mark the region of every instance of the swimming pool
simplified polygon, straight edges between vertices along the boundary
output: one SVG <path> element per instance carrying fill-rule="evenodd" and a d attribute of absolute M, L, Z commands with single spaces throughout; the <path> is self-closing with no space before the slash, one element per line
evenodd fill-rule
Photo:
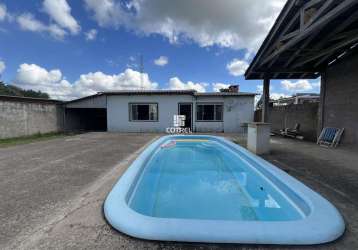
<path fill-rule="evenodd" d="M 165 136 L 157 140 L 144 150 L 115 185 L 105 201 L 104 210 L 106 218 L 113 227 L 129 235 L 145 239 L 198 242 L 279 244 L 317 244 L 331 241 L 339 237 L 344 231 L 344 222 L 338 211 L 325 199 L 298 181 L 274 166 L 237 145 L 225 139 L 213 136 L 187 135 L 179 136 Z"/>

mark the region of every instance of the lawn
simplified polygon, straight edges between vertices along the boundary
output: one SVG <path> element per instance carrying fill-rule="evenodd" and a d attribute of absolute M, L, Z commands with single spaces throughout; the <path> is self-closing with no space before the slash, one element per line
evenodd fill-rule
<path fill-rule="evenodd" d="M 50 133 L 46 133 L 42 134 L 40 133 L 29 136 L 27 136 L 12 138 L 0 139 L 0 148 L 23 144 L 33 143 L 34 142 L 41 141 L 68 136 L 69 135 L 62 132 L 52 132 Z"/>

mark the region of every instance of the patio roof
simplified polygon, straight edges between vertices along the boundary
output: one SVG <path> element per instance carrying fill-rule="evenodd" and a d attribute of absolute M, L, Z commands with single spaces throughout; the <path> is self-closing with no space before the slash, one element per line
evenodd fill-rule
<path fill-rule="evenodd" d="M 358 0 L 288 0 L 268 35 L 267 36 L 245 74 L 245 79 L 301 79 L 299 78 L 312 79 L 317 78 L 324 69 L 330 64 L 342 58 L 346 55 L 358 50 Z"/>

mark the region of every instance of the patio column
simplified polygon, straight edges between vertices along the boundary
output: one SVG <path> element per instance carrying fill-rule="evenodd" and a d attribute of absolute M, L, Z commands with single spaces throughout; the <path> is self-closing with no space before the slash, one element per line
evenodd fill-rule
<path fill-rule="evenodd" d="M 267 123 L 269 120 L 269 102 L 270 90 L 269 92 L 270 84 L 270 78 L 266 77 L 265 77 L 263 81 L 263 92 L 262 99 L 263 103 L 262 108 L 262 113 L 261 122 L 263 122 Z"/>
<path fill-rule="evenodd" d="M 321 76 L 320 93 L 320 99 L 318 113 L 318 121 L 317 132 L 317 136 L 318 138 L 324 126 L 325 107 L 326 91 L 326 72 L 321 72 Z"/>

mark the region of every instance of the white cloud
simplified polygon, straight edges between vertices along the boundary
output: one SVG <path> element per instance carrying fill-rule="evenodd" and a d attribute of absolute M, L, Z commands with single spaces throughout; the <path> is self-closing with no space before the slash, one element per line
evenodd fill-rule
<path fill-rule="evenodd" d="M 127 69 L 123 72 L 118 74 L 112 75 L 108 75 L 101 72 L 90 73 L 86 74 L 82 74 L 78 80 L 74 83 L 74 87 L 76 94 L 80 95 L 84 95 L 93 94 L 100 91 L 124 90 L 141 89 L 145 89 L 147 90 L 152 89 L 156 89 L 158 86 L 158 84 L 150 80 L 148 74 L 139 72 L 131 69 Z"/>
<path fill-rule="evenodd" d="M 48 26 L 47 27 L 48 32 L 53 36 L 53 37 L 61 40 L 62 39 L 67 35 L 67 32 L 57 25 L 56 24 L 52 24 Z"/>
<path fill-rule="evenodd" d="M 234 76 L 239 76 L 244 74 L 249 65 L 246 61 L 238 59 L 234 59 L 229 63 L 228 63 L 226 67 L 230 74 Z"/>
<path fill-rule="evenodd" d="M 65 78 L 60 69 L 46 69 L 35 64 L 30 64 L 24 63 L 19 66 L 14 82 L 15 85 L 27 89 L 31 89 L 48 93 L 51 98 L 57 99 L 68 100 L 90 95 L 103 91 L 128 90 L 136 90 L 143 89 L 147 90 L 154 89 L 158 89 L 158 83 L 151 81 L 148 74 L 139 72 L 128 68 L 125 71 L 118 74 L 106 74 L 100 71 L 94 72 L 90 72 L 86 74 L 81 74 L 77 80 L 71 83 Z M 192 89 L 201 92 L 205 92 L 209 84 L 205 83 L 195 83 L 191 81 L 183 82 L 177 77 L 172 77 L 169 81 L 169 89 L 176 90 L 185 90 Z M 228 87 L 230 84 L 218 83 L 213 83 L 211 85 L 215 91 L 219 91 L 220 88 Z"/>
<path fill-rule="evenodd" d="M 313 88 L 311 83 L 307 80 L 299 80 L 295 82 L 288 80 L 284 80 L 280 82 L 282 83 L 281 84 L 282 88 L 288 91 L 292 92 L 301 91 L 305 91 L 310 90 Z"/>
<path fill-rule="evenodd" d="M 195 83 L 191 81 L 189 81 L 186 83 L 182 82 L 178 77 L 171 77 L 169 81 L 169 89 L 174 90 L 195 90 L 199 92 L 204 92 L 206 91 L 205 87 L 208 85 L 205 83 Z"/>
<path fill-rule="evenodd" d="M 43 5 L 43 10 L 61 27 L 65 29 L 68 29 L 71 33 L 72 34 L 78 34 L 81 28 L 80 26 L 75 19 L 71 14 L 71 8 L 68 4 L 66 0 L 44 0 Z"/>
<path fill-rule="evenodd" d="M 217 83 L 213 83 L 212 86 L 214 92 L 218 92 L 221 90 L 219 89 L 224 89 L 229 87 L 230 85 L 231 84 Z"/>
<path fill-rule="evenodd" d="M 291 96 L 283 93 L 277 93 L 273 92 L 275 93 L 270 93 L 270 99 L 277 100 L 281 98 L 284 98 L 289 97 Z"/>
<path fill-rule="evenodd" d="M 98 32 L 96 29 L 90 29 L 89 31 L 85 33 L 86 40 L 90 41 L 91 40 L 95 40 L 97 36 Z"/>
<path fill-rule="evenodd" d="M 41 22 L 35 19 L 33 15 L 29 13 L 25 13 L 19 16 L 18 16 L 17 20 L 21 28 L 25 30 L 34 31 L 44 31 L 46 28 L 46 26 Z"/>
<path fill-rule="evenodd" d="M 107 26 L 111 26 L 118 27 L 123 24 L 125 24 L 128 18 L 127 14 L 123 11 L 120 5 L 120 3 L 117 3 L 113 0 L 102 0 L 99 4 L 98 0 L 84 0 L 86 7 L 94 13 L 94 18 L 98 23 L 101 27 Z"/>
<path fill-rule="evenodd" d="M 47 25 L 36 19 L 32 14 L 28 13 L 24 13 L 20 15 L 16 19 L 21 29 L 28 31 L 37 32 L 41 33 L 42 32 L 47 32 L 51 34 L 54 38 L 59 39 L 63 39 L 67 32 L 55 24 Z"/>
<path fill-rule="evenodd" d="M 283 93 L 273 92 L 274 88 L 275 89 L 271 84 L 270 89 L 270 99 L 276 100 L 280 98 L 290 97 L 289 96 L 289 95 Z M 261 95 L 256 95 L 255 98 L 255 104 L 259 101 L 262 95 L 263 89 L 263 85 L 257 85 L 256 87 L 256 91 Z"/>
<path fill-rule="evenodd" d="M 1 75 L 4 71 L 6 67 L 5 62 L 1 60 L 0 61 L 0 73 Z"/>
<path fill-rule="evenodd" d="M 28 13 L 24 13 L 16 17 L 16 20 L 19 25 L 21 29 L 28 31 L 36 32 L 41 33 L 47 32 L 53 37 L 57 39 L 62 40 L 68 34 L 67 30 L 72 34 L 78 34 L 81 28 L 77 22 L 71 14 L 71 9 L 66 0 L 44 0 L 43 5 L 43 11 L 47 13 L 50 17 L 51 21 L 47 24 L 35 18 L 34 14 Z"/>
<path fill-rule="evenodd" d="M 6 19 L 7 15 L 7 9 L 5 5 L 0 3 L 0 21 L 4 21 Z"/>
<path fill-rule="evenodd" d="M 12 15 L 8 10 L 6 5 L 2 3 L 0 3 L 0 22 L 5 21 L 12 22 L 14 19 L 13 13 Z"/>
<path fill-rule="evenodd" d="M 154 64 L 158 65 L 159 66 L 166 66 L 164 65 L 168 64 L 168 57 L 164 56 L 160 56 L 160 57 L 154 60 Z"/>
<path fill-rule="evenodd" d="M 318 82 L 312 83 L 312 87 L 315 88 L 320 88 L 321 84 L 321 83 L 319 80 Z"/>
<path fill-rule="evenodd" d="M 286 0 L 275 0 L 269 1 L 255 0 L 227 0 L 223 1 L 211 0 L 183 1 L 153 0 L 136 0 L 128 1 L 125 5 L 121 1 L 109 0 L 104 0 L 99 4 L 97 0 L 84 0 L 87 8 L 93 13 L 94 18 L 100 26 L 104 26 L 117 28 L 124 26 L 136 32 L 148 35 L 153 34 L 159 34 L 165 37 L 172 43 L 188 40 L 194 41 L 203 47 L 217 45 L 221 47 L 227 47 L 235 49 L 240 49 L 247 48 L 249 51 L 256 50 L 263 40 Z"/>
<path fill-rule="evenodd" d="M 156 89 L 158 84 L 150 80 L 148 74 L 135 71 L 131 69 L 127 69 L 121 73 L 112 75 L 108 75 L 102 72 L 98 72 L 83 74 L 72 84 L 66 80 L 59 69 L 48 70 L 35 64 L 27 64 L 25 63 L 20 65 L 15 78 L 14 84 L 26 89 L 40 90 L 49 94 L 51 98 L 67 100 L 93 94 L 102 91 L 122 90 L 143 89 Z"/>
<path fill-rule="evenodd" d="M 67 80 L 63 78 L 61 71 L 59 69 L 47 70 L 35 64 L 27 64 L 25 63 L 20 65 L 17 71 L 14 84 L 26 89 L 32 89 L 38 91 L 42 91 L 48 93 L 52 98 L 61 99 L 65 99 L 68 97 L 72 97 L 72 86 Z"/>

